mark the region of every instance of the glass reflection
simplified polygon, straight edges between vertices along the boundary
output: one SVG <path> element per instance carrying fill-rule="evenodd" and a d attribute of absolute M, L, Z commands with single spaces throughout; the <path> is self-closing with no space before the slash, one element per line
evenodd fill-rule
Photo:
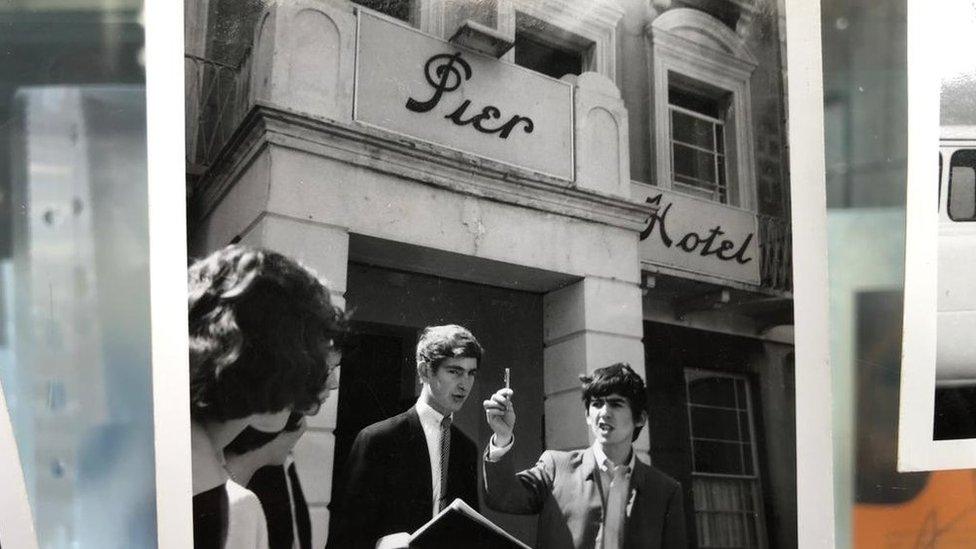
<path fill-rule="evenodd" d="M 141 3 L 129 2 L 46 4 L 43 10 L 16 2 L 0 7 L 0 360 L 0 377 L 11 417 L 40 547 L 155 547 L 154 460 L 150 377 L 148 248 L 144 71 L 139 61 L 144 33 L 137 20 Z"/>

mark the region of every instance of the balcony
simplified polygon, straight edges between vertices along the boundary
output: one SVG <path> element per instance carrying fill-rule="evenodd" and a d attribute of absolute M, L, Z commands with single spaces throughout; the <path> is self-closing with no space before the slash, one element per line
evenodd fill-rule
<path fill-rule="evenodd" d="M 192 181 L 202 176 L 215 160 L 219 152 L 242 121 L 249 107 L 248 98 L 251 54 L 247 53 L 237 65 L 229 65 L 185 53 L 185 94 L 186 162 L 188 178 Z"/>
<path fill-rule="evenodd" d="M 779 217 L 764 215 L 757 215 L 759 243 L 761 258 L 760 274 L 762 287 L 781 292 L 792 292 L 792 238 L 789 220 Z"/>

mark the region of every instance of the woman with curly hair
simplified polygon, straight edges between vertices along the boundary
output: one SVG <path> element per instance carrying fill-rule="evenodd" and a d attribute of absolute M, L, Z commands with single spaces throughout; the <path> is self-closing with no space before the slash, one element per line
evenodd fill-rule
<path fill-rule="evenodd" d="M 266 510 L 275 515 L 274 508 L 245 487 L 257 471 L 268 464 L 280 468 L 304 429 L 304 416 L 315 414 L 334 386 L 335 372 L 341 358 L 340 340 L 346 329 L 346 314 L 333 301 L 328 287 L 313 272 L 283 255 L 266 250 L 232 244 L 193 264 L 189 269 L 189 348 L 191 427 L 193 467 L 194 543 L 198 548 L 269 547 L 269 526 L 272 545 L 293 546 L 293 531 L 302 539 L 302 524 L 307 525 L 307 517 L 288 517 L 287 525 L 265 522 Z"/>

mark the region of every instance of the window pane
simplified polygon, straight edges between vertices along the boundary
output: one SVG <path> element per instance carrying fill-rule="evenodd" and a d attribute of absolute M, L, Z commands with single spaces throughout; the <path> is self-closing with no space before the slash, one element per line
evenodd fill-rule
<path fill-rule="evenodd" d="M 729 407 L 731 408 L 735 406 L 732 383 L 734 379 L 726 377 L 706 377 L 689 381 L 688 386 L 689 399 L 691 403 L 708 405 Z"/>
<path fill-rule="evenodd" d="M 672 139 L 681 142 L 698 146 L 710 150 L 715 150 L 714 133 L 716 124 L 678 111 L 672 111 Z"/>
<path fill-rule="evenodd" d="M 693 446 L 695 472 L 739 475 L 743 473 L 740 451 L 740 444 L 736 443 L 705 441 L 694 441 Z"/>
<path fill-rule="evenodd" d="M 755 481 L 749 480 L 695 477 L 693 481 L 693 490 L 698 547 L 756 547 L 758 518 L 755 512 L 757 506 L 755 491 Z"/>
<path fill-rule="evenodd" d="M 717 145 L 716 149 L 719 153 L 724 154 L 725 150 L 724 143 L 724 126 L 720 124 L 716 124 L 715 127 L 716 137 L 716 141 Z"/>
<path fill-rule="evenodd" d="M 948 214 L 951 219 L 957 221 L 969 221 L 976 220 L 976 150 L 959 150 L 952 155 L 949 176 Z"/>
<path fill-rule="evenodd" d="M 701 151 L 675 143 L 673 146 L 674 152 L 674 166 L 675 176 L 683 176 L 713 184 L 716 182 L 715 165 L 715 155 Z"/>
<path fill-rule="evenodd" d="M 737 411 L 721 409 L 697 407 L 693 406 L 691 410 L 692 433 L 695 438 L 701 438 L 716 439 L 736 442 L 740 441 L 737 423 Z"/>
<path fill-rule="evenodd" d="M 684 179 L 681 177 L 677 177 L 674 182 L 673 189 L 687 195 L 713 201 L 718 200 L 713 186 L 711 185 Z M 684 181 L 688 181 L 686 184 Z"/>
<path fill-rule="evenodd" d="M 718 99 L 672 86 L 669 90 L 668 100 L 669 104 L 676 105 L 686 109 L 700 113 L 713 118 L 721 118 L 721 112 L 720 103 Z M 669 78 L 674 78 L 674 73 L 669 73 Z"/>

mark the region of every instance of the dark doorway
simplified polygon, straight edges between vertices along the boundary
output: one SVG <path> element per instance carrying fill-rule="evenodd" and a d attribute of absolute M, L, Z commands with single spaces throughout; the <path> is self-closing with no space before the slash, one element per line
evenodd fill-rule
<path fill-rule="evenodd" d="M 339 473 L 344 470 L 346 459 L 356 435 L 366 426 L 396 415 L 410 408 L 416 400 L 416 380 L 414 352 L 418 333 L 415 328 L 369 322 L 353 322 L 349 343 L 343 354 L 337 418 L 335 432 L 335 471 Z M 333 482 L 333 500 L 338 496 L 339 484 Z"/>

